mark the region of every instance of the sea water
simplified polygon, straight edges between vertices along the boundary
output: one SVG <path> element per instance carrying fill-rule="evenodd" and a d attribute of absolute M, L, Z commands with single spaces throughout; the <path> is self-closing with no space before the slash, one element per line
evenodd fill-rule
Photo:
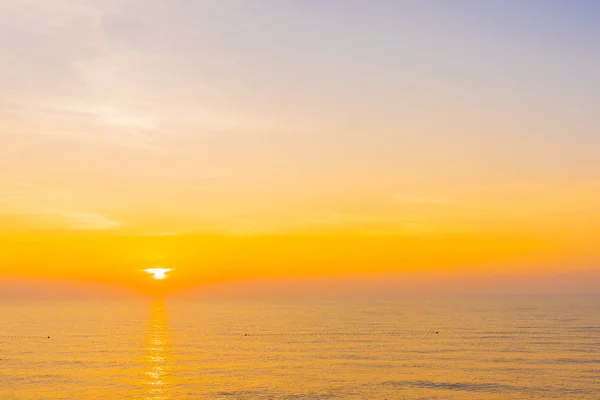
<path fill-rule="evenodd" d="M 389 301 L 201 301 L 165 300 L 143 301 L 7 301 L 0 304 L 0 400 L 78 399 L 426 399 L 508 400 L 515 399 L 600 399 L 600 299 L 595 297 L 471 297 L 467 298 L 409 299 Z"/>

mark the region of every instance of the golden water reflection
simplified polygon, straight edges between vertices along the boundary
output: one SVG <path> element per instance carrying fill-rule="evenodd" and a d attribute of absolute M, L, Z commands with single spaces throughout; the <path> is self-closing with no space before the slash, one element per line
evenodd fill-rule
<path fill-rule="evenodd" d="M 172 357 L 171 350 L 171 345 L 168 326 L 168 316 L 164 300 L 155 300 L 152 304 L 151 309 L 151 313 L 145 339 L 145 359 L 147 366 L 145 374 L 146 395 L 146 399 L 151 400 L 166 400 L 171 398 L 170 394 Z"/>

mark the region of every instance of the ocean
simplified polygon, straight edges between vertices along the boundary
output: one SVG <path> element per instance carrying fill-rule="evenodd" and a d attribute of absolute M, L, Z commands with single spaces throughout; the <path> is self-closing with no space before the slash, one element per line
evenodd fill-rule
<path fill-rule="evenodd" d="M 502 400 L 521 399 L 600 399 L 600 297 L 455 297 L 430 299 L 417 298 L 388 301 L 218 301 L 196 300 L 110 301 L 5 301 L 0 304 L 0 400 L 110 399 L 419 399 Z"/>

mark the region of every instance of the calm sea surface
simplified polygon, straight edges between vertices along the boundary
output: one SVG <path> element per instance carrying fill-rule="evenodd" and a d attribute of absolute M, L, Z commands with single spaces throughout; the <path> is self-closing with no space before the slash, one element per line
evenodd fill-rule
<path fill-rule="evenodd" d="M 377 302 L 212 302 L 205 301 L 105 302 L 0 302 L 0 399 L 245 399 L 600 399 L 600 299 L 591 297 L 515 298 L 498 297 Z"/>

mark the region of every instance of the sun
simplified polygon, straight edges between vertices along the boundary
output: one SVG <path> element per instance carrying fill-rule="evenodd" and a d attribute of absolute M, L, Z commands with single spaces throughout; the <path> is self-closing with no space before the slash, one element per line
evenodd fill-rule
<path fill-rule="evenodd" d="M 163 280 L 168 277 L 167 276 L 166 274 L 170 271 L 172 271 L 172 269 L 166 268 L 148 268 L 150 269 L 145 269 L 144 272 L 146 272 L 152 275 L 154 279 L 159 280 Z"/>

